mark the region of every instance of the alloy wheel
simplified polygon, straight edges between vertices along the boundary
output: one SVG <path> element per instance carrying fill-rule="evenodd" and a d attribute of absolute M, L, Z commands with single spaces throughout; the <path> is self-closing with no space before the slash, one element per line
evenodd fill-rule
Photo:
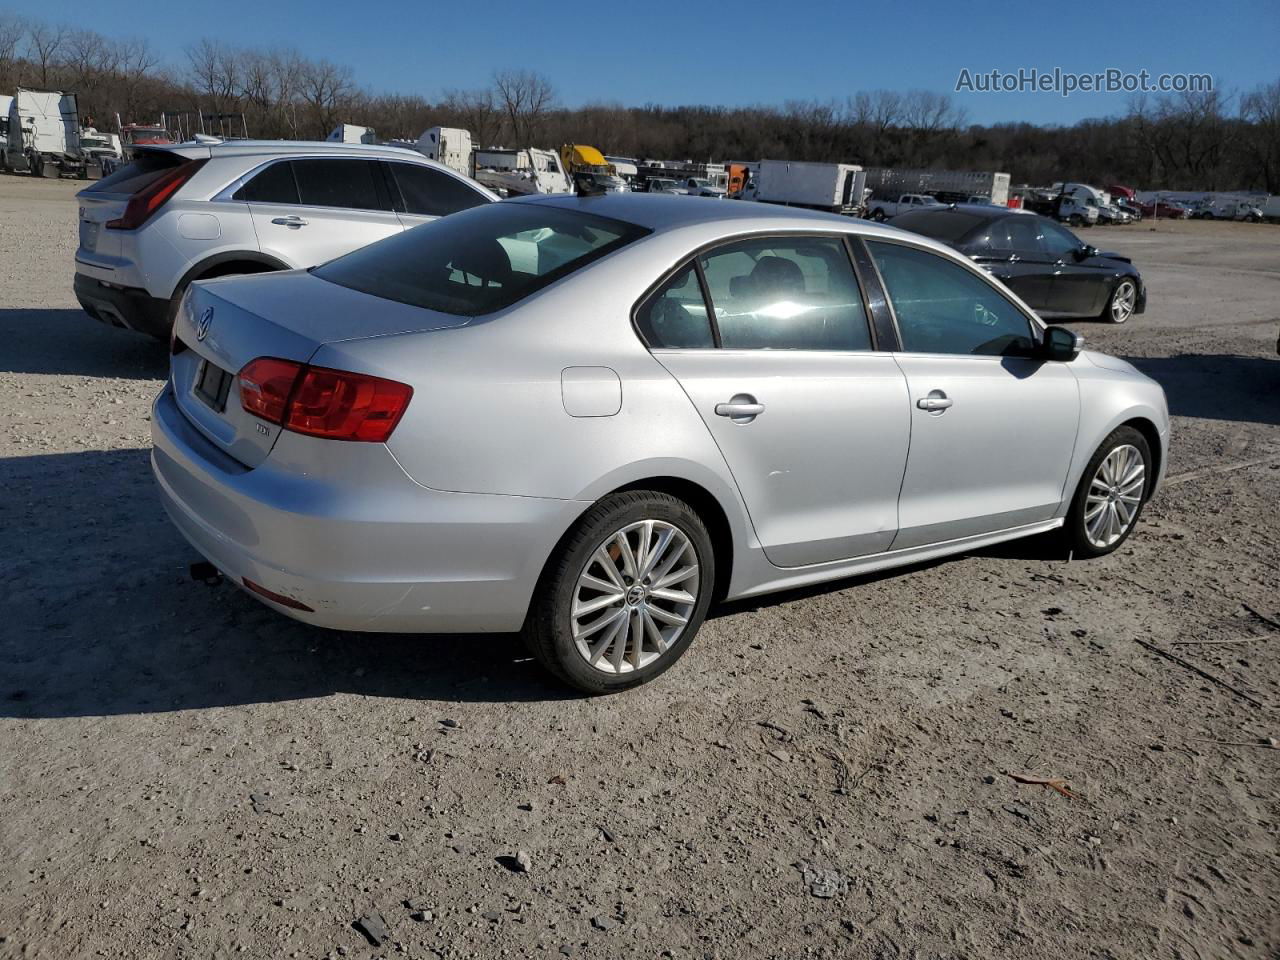
<path fill-rule="evenodd" d="M 678 527 L 664 520 L 644 519 L 616 530 L 593 551 L 580 573 L 574 587 L 570 615 L 574 643 L 581 657 L 594 669 L 607 674 L 622 674 L 643 668 L 661 658 L 681 638 L 699 599 L 700 575 L 697 553 L 688 536 Z"/>
<path fill-rule="evenodd" d="M 1124 280 L 1117 287 L 1113 295 L 1110 307 L 1111 318 L 1114 323 L 1124 323 L 1133 315 L 1136 299 L 1136 288 L 1132 281 Z"/>
<path fill-rule="evenodd" d="M 1086 537 L 1093 546 L 1100 549 L 1108 548 L 1122 538 L 1133 524 L 1141 505 L 1145 482 L 1145 463 L 1141 452 L 1131 444 L 1122 444 L 1111 450 L 1101 461 L 1090 484 L 1083 516 Z"/>

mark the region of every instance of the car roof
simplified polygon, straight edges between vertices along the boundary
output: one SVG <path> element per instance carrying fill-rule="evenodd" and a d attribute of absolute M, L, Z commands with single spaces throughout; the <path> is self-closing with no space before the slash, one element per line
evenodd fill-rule
<path fill-rule="evenodd" d="M 212 141 L 186 141 L 181 143 L 145 145 L 142 149 L 176 153 L 191 157 L 211 157 L 265 155 L 277 156 L 294 154 L 346 156 L 351 155 L 405 159 L 417 159 L 428 162 L 426 157 L 411 148 L 386 145 L 344 143 L 324 141 L 304 141 L 231 139 Z"/>
<path fill-rule="evenodd" d="M 1014 215 L 1024 215 L 1034 212 L 1021 209 L 987 204 L 963 203 L 956 203 L 914 210 L 907 212 L 915 218 L 922 216 L 938 217 L 952 214 L 957 212 L 970 216 L 980 216 L 992 220 Z"/>
<path fill-rule="evenodd" d="M 713 227 L 720 225 L 735 232 L 753 232 L 759 230 L 812 230 L 827 227 L 866 235 L 900 238 L 909 237 L 915 242 L 925 239 L 897 228 L 836 214 L 754 201 L 673 195 L 623 192 L 592 196 L 566 194 L 527 196 L 503 201 L 507 203 L 544 204 L 624 221 L 659 233 L 687 227 Z"/>

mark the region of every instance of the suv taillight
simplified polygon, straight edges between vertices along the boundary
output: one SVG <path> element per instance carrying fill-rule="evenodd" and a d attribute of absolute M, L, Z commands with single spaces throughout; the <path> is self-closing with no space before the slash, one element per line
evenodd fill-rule
<path fill-rule="evenodd" d="M 141 226 L 161 207 L 207 162 L 204 158 L 185 162 L 157 179 L 130 198 L 121 217 L 108 221 L 103 225 L 108 229 L 135 229 Z"/>
<path fill-rule="evenodd" d="M 363 374 L 312 366 L 275 358 L 258 358 L 245 365 L 238 375 L 242 408 L 251 414 L 300 434 L 347 441 L 384 442 L 390 437 L 412 397 L 412 387 L 399 382 Z"/>

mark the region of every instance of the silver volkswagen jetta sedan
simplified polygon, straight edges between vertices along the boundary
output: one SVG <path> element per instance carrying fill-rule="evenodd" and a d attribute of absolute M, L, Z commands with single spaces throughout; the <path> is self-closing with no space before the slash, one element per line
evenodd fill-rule
<path fill-rule="evenodd" d="M 471 632 L 520 630 L 547 668 L 581 690 L 600 693 L 635 686 L 663 672 L 688 648 L 713 599 L 740 598 L 922 561 L 1028 535 L 1056 532 L 1082 557 L 1109 554 L 1127 538 L 1164 472 L 1169 426 L 1163 389 L 1122 360 L 1084 351 L 1074 333 L 1045 325 L 1005 287 L 941 244 L 885 226 L 752 203 L 711 204 L 683 197 L 622 195 L 520 199 L 468 210 L 305 271 L 200 282 L 184 299 L 174 331 L 171 379 L 155 402 L 153 466 L 169 516 L 200 553 L 236 583 L 276 610 L 315 625 L 358 631 Z"/>

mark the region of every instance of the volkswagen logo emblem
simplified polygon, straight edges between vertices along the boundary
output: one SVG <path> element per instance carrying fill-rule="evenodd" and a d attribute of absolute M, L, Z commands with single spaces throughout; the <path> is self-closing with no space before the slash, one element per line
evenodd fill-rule
<path fill-rule="evenodd" d="M 196 335 L 197 341 L 202 341 L 206 338 L 212 323 L 214 313 L 214 309 L 210 306 L 205 308 L 200 315 L 196 324 Z"/>

